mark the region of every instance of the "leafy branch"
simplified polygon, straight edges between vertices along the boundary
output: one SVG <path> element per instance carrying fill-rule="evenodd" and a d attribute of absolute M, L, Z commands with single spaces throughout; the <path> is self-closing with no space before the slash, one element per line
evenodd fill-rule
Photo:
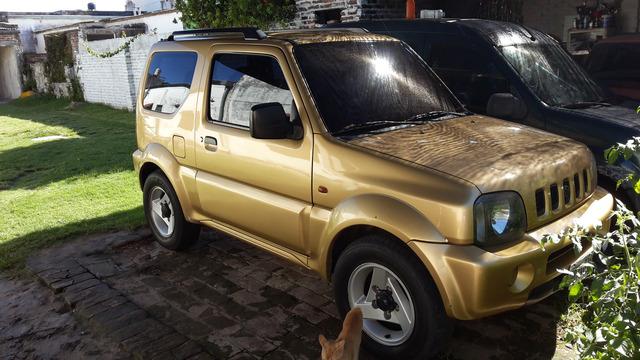
<path fill-rule="evenodd" d="M 88 46 L 88 41 L 82 41 L 83 46 L 87 52 L 89 54 L 95 57 L 102 58 L 110 58 L 118 54 L 131 46 L 131 44 L 144 35 L 146 33 L 141 33 L 136 35 L 132 37 L 128 37 L 124 30 L 121 35 L 121 39 L 128 39 L 115 49 L 107 51 L 100 52 Z M 156 34 L 156 30 L 154 29 L 152 34 Z"/>

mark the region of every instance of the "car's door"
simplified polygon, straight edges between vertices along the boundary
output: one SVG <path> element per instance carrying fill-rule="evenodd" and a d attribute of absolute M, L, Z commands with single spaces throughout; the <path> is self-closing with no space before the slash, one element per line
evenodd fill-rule
<path fill-rule="evenodd" d="M 213 46 L 210 54 L 211 64 L 204 78 L 208 81 L 203 112 L 196 135 L 197 192 L 202 212 L 212 220 L 261 240 L 282 246 L 300 253 L 305 253 L 304 221 L 311 205 L 311 184 L 312 132 L 302 107 L 296 105 L 302 103 L 285 56 L 279 48 L 256 44 L 255 49 L 230 45 Z M 252 105 L 271 102 L 281 103 L 294 126 L 295 130 L 290 139 L 268 140 L 251 138 L 249 127 Z"/>

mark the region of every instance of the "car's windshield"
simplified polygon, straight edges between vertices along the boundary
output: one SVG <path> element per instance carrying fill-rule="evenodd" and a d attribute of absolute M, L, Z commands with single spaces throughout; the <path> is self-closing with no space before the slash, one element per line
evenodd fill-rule
<path fill-rule="evenodd" d="M 463 110 L 460 104 L 420 58 L 402 43 L 394 41 L 374 41 L 372 42 L 332 42 L 298 45 L 295 49 L 295 55 L 323 120 L 328 131 L 332 133 L 361 125 L 386 123 L 415 120 L 424 114 L 440 112 L 454 112 Z"/>
<path fill-rule="evenodd" d="M 528 87 L 544 102 L 553 106 L 568 106 L 574 104 L 603 101 L 603 94 L 601 90 L 583 69 L 571 59 L 569 55 L 556 43 L 548 42 L 520 44 L 500 47 L 502 53 L 520 75 Z"/>

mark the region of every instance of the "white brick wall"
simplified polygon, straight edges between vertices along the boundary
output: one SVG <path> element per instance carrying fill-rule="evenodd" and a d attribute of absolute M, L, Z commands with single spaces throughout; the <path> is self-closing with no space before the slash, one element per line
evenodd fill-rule
<path fill-rule="evenodd" d="M 77 70 L 78 78 L 83 89 L 86 102 L 102 103 L 117 108 L 133 110 L 135 106 L 135 97 L 151 46 L 168 34 L 148 34 L 139 38 L 132 43 L 129 48 L 110 58 L 100 58 L 89 54 L 84 45 L 80 44 L 77 59 Z M 125 40 L 121 39 L 108 39 L 85 43 L 92 49 L 98 52 L 110 51 L 119 47 Z"/>

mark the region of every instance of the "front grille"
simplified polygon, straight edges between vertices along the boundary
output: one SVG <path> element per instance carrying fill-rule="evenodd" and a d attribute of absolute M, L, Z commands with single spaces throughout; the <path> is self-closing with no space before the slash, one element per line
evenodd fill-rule
<path fill-rule="evenodd" d="M 559 182 L 552 183 L 535 191 L 535 195 L 536 215 L 540 218 L 545 217 L 552 213 L 555 213 L 572 206 L 576 204 L 582 200 L 592 192 L 592 181 L 590 173 L 587 168 L 569 177 L 563 179 Z"/>

